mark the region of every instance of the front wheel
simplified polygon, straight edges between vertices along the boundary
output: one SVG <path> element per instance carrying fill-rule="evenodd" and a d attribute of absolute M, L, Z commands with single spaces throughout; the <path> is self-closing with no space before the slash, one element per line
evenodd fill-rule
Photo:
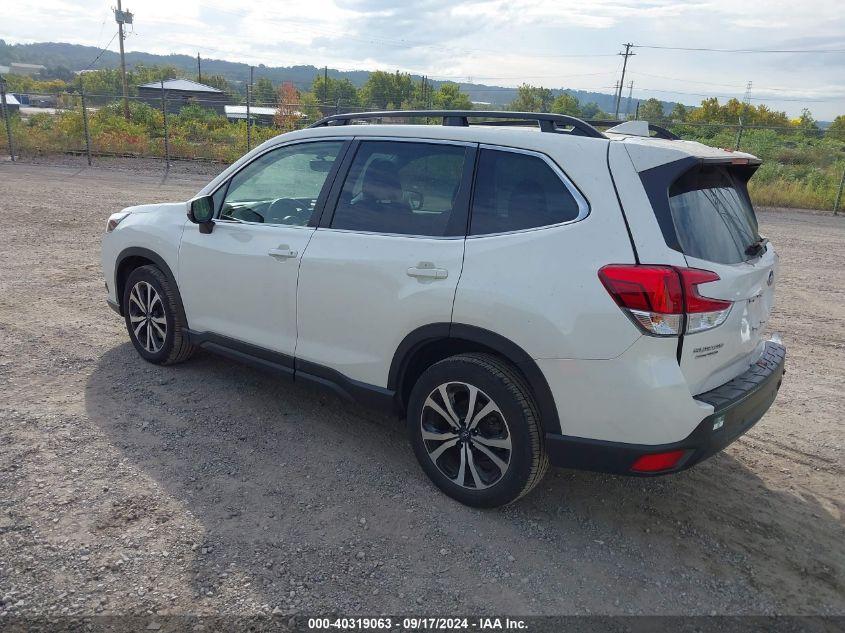
<path fill-rule="evenodd" d="M 147 265 L 134 269 L 128 277 L 124 290 L 123 301 L 123 310 L 127 329 L 131 340 L 138 353 L 147 361 L 157 364 L 166 365 L 178 363 L 188 359 L 196 349 L 188 340 L 186 321 L 176 287 L 159 268 L 153 265 Z"/>
<path fill-rule="evenodd" d="M 412 390 L 408 410 L 408 429 L 415 454 L 424 471 L 442 491 L 464 504 L 480 507 L 494 507 L 512 502 L 529 492 L 543 477 L 548 467 L 540 421 L 531 393 L 520 374 L 511 365 L 492 355 L 472 353 L 450 357 L 431 366 L 421 376 Z"/>

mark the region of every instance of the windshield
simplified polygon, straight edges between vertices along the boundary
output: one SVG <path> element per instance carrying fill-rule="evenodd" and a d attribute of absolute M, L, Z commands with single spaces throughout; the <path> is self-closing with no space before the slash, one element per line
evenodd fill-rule
<path fill-rule="evenodd" d="M 748 196 L 744 180 L 740 179 L 725 166 L 701 166 L 687 172 L 672 185 L 669 191 L 669 201 L 672 218 L 679 242 L 685 255 L 719 263 L 731 264 L 750 260 L 756 253 L 751 246 L 759 240 L 757 220 Z"/>

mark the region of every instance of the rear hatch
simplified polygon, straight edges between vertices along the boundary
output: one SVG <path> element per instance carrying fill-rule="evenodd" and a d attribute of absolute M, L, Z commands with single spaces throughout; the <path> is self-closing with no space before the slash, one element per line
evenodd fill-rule
<path fill-rule="evenodd" d="M 670 184 L 668 210 L 676 241 L 675 247 L 684 254 L 688 267 L 715 272 L 719 279 L 699 284 L 697 289 L 700 296 L 732 302 L 723 323 L 715 327 L 699 327 L 691 318 L 680 342 L 679 362 L 692 393 L 702 393 L 723 384 L 747 369 L 762 354 L 767 321 L 772 309 L 777 273 L 778 258 L 771 244 L 759 235 L 757 220 L 745 186 L 758 165 L 743 160 L 732 162 L 700 162 L 685 171 Z"/>

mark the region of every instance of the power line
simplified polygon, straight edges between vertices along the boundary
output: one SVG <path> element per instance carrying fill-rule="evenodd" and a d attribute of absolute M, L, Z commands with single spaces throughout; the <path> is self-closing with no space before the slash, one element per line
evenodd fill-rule
<path fill-rule="evenodd" d="M 114 34 L 107 44 L 83 70 L 89 70 L 102 56 L 108 49 L 111 44 L 117 36 L 119 32 L 115 32 Z"/>
<path fill-rule="evenodd" d="M 683 95 L 710 98 L 734 98 L 739 99 L 740 95 L 732 95 L 705 93 L 694 93 L 675 90 L 670 90 L 647 88 L 638 88 L 639 91 L 646 92 L 651 92 Z M 810 99 L 800 98 L 796 99 L 776 97 L 765 98 L 761 97 L 748 97 L 749 100 L 754 101 L 793 102 L 831 103 L 840 101 L 842 99 Z"/>
<path fill-rule="evenodd" d="M 631 74 L 682 82 L 694 84 L 709 85 L 721 87 L 727 87 L 731 88 L 742 89 L 745 85 L 713 82 L 702 81 L 662 75 L 653 74 L 640 71 L 629 71 Z M 802 88 L 796 88 L 758 87 L 758 91 L 771 92 L 789 92 L 793 93 L 800 92 Z M 818 90 L 815 88 L 807 88 L 806 90 Z"/>
<path fill-rule="evenodd" d="M 635 48 L 684 51 L 705 52 L 734 53 L 747 53 L 751 54 L 760 53 L 781 53 L 796 54 L 807 53 L 832 54 L 845 53 L 845 49 L 729 49 L 698 47 L 679 47 L 667 46 L 645 45 L 634 45 Z"/>

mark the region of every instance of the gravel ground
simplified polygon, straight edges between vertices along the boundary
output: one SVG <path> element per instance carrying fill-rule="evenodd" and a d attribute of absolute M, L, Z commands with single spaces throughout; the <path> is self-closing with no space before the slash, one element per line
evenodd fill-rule
<path fill-rule="evenodd" d="M 845 353 L 845 218 L 794 212 L 761 212 L 761 226 L 782 254 L 782 276 L 773 324 L 789 348 L 787 376 L 777 401 L 763 421 L 730 448 L 692 470 L 671 477 L 645 480 L 555 469 L 528 498 L 502 510 L 484 511 L 463 507 L 438 492 L 419 470 L 399 423 L 305 386 L 279 383 L 269 376 L 203 352 L 182 366 L 164 368 L 141 362 L 128 341 L 122 321 L 106 307 L 98 248 L 107 215 L 127 205 L 188 198 L 220 167 L 174 169 L 165 181 L 158 162 L 126 162 L 94 167 L 0 163 L 0 247 L 4 256 L 0 274 L 0 615 L 139 614 L 385 613 L 590 614 L 845 614 L 845 559 L 843 434 Z"/>

